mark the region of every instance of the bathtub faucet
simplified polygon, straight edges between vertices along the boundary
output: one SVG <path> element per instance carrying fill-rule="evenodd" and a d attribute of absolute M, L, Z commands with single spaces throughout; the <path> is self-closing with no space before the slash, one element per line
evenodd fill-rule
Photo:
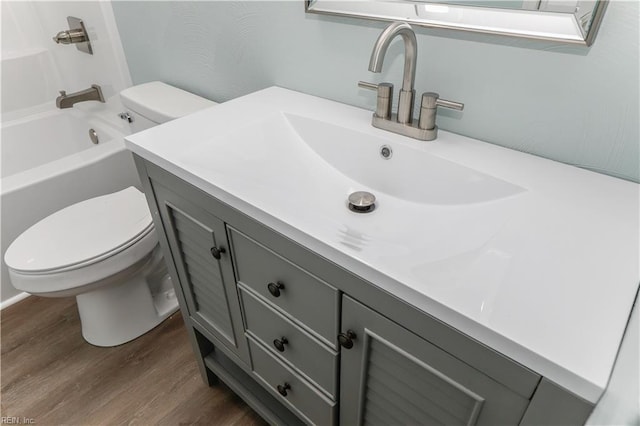
<path fill-rule="evenodd" d="M 56 104 L 57 108 L 63 109 L 67 108 L 71 108 L 75 103 L 87 101 L 97 101 L 105 103 L 105 101 L 100 85 L 94 84 L 89 88 L 84 90 L 69 94 L 66 93 L 66 91 L 60 91 L 60 95 L 56 99 Z"/>

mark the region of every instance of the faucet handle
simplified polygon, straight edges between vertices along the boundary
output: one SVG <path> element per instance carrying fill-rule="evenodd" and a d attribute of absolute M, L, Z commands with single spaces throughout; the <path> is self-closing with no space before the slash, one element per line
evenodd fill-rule
<path fill-rule="evenodd" d="M 64 97 L 65 95 L 66 97 L 66 91 L 64 90 L 60 90 L 59 92 L 60 96 Z"/>
<path fill-rule="evenodd" d="M 457 110 L 464 110 L 464 104 L 458 102 L 440 99 L 438 93 L 430 92 L 426 92 L 422 94 L 422 108 L 436 108 L 437 106 L 444 107 Z"/>
<path fill-rule="evenodd" d="M 390 119 L 391 115 L 393 92 L 393 84 L 384 82 L 378 84 L 361 81 L 358 81 L 358 87 L 377 91 L 377 104 L 375 114 L 377 117 L 385 119 Z"/>
<path fill-rule="evenodd" d="M 431 130 L 435 128 L 436 112 L 437 107 L 444 107 L 457 110 L 464 110 L 464 104 L 458 102 L 440 99 L 438 93 L 430 92 L 426 92 L 422 94 L 421 107 L 419 118 L 419 128 L 424 129 Z"/>
<path fill-rule="evenodd" d="M 379 86 L 378 84 L 363 81 L 359 81 L 358 83 L 358 87 L 373 90 L 377 90 Z"/>
<path fill-rule="evenodd" d="M 436 105 L 440 107 L 445 107 L 447 108 L 456 110 L 461 111 L 464 109 L 464 104 L 458 102 L 441 99 L 436 100 Z"/>

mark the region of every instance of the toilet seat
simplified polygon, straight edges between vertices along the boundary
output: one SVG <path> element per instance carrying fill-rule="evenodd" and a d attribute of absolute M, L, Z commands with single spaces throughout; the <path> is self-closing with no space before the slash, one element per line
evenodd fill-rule
<path fill-rule="evenodd" d="M 23 272 L 9 268 L 9 275 L 13 286 L 19 290 L 32 294 L 48 297 L 67 297 L 76 296 L 96 290 L 112 284 L 123 283 L 132 275 L 157 263 L 156 258 L 161 255 L 155 228 L 151 227 L 150 231 L 143 236 L 133 244 L 99 261 L 88 262 L 84 264 L 62 270 L 37 273 Z"/>
<path fill-rule="evenodd" d="M 111 257 L 125 250 L 135 244 L 153 231 L 153 225 L 144 194 L 134 187 L 129 187 L 118 192 L 86 200 L 63 209 L 43 219 L 25 231 L 10 245 L 5 254 L 5 262 L 10 269 L 19 274 L 52 274 L 86 267 Z"/>
<path fill-rule="evenodd" d="M 13 286 L 28 293 L 55 297 L 75 296 L 104 284 L 104 280 L 117 280 L 143 266 L 150 260 L 152 251 L 158 246 L 157 237 L 146 202 L 144 194 L 132 186 L 118 192 L 86 200 L 63 209 L 45 218 L 28 229 L 11 244 L 4 255 Z"/>

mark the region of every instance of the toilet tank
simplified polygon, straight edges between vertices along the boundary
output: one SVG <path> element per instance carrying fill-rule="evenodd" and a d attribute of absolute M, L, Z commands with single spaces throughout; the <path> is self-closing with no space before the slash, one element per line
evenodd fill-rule
<path fill-rule="evenodd" d="M 120 92 L 121 101 L 130 117 L 130 125 L 132 134 L 157 125 L 218 104 L 217 103 L 159 81 L 155 81 L 130 87 Z"/>

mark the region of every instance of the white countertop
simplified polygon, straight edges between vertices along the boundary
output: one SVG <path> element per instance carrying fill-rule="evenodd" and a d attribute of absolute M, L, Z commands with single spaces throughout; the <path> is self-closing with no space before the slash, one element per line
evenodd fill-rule
<path fill-rule="evenodd" d="M 275 87 L 231 101 L 125 138 L 129 149 L 237 209 L 400 298 L 522 364 L 595 404 L 607 384 L 640 280 L 640 245 L 639 185 L 442 131 L 435 142 L 420 142 L 371 127 L 369 111 Z M 476 171 L 487 178 L 504 181 L 519 189 L 512 195 L 486 202 L 421 204 L 378 191 L 379 206 L 372 214 L 360 215 L 347 211 L 344 201 L 350 191 L 363 189 L 363 184 L 348 180 L 301 141 L 295 146 L 286 138 L 281 142 L 249 135 L 252 125 L 284 113 L 333 123 L 371 137 L 373 150 L 378 150 L 377 140 L 393 145 L 397 151 L 422 153 Z M 310 198 L 296 197 L 302 183 L 309 187 Z"/>

